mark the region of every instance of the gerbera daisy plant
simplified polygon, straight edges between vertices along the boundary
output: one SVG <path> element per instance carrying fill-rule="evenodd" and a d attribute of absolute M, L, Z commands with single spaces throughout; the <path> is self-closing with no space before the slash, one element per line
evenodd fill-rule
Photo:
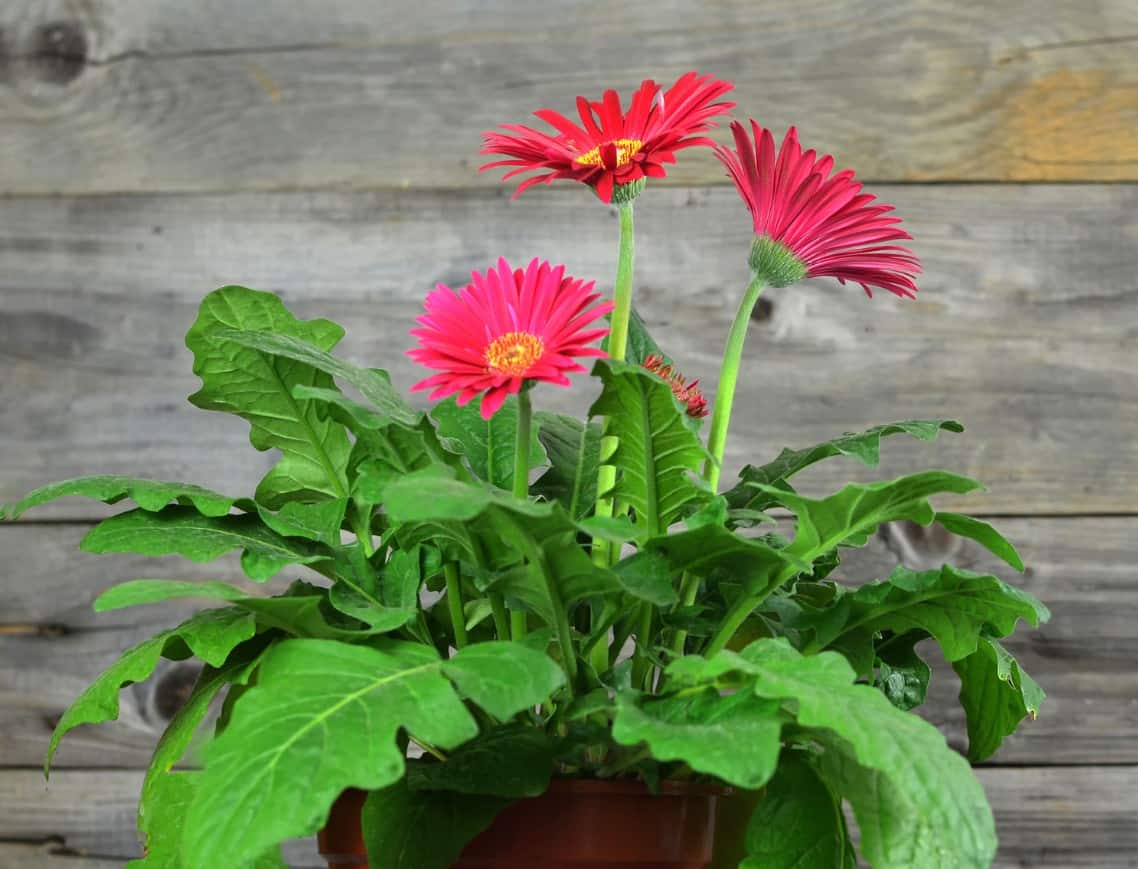
<path fill-rule="evenodd" d="M 1042 603 L 998 578 L 947 565 L 931 570 L 897 569 L 860 587 L 838 580 L 843 550 L 865 545 L 884 522 L 937 523 L 1023 570 L 1017 551 L 987 522 L 933 507 L 934 496 L 968 494 L 978 482 L 938 469 L 806 497 L 791 482 L 807 466 L 842 455 L 875 465 L 882 438 L 901 434 L 927 441 L 962 427 L 950 418 L 894 422 L 757 460 L 721 486 L 732 405 L 749 318 L 761 291 L 823 276 L 912 299 L 921 267 L 896 216 L 828 157 L 803 150 L 792 127 L 777 150 L 769 129 L 732 123 L 733 147 L 706 138 L 732 85 L 692 71 L 667 88 L 644 81 L 624 110 L 616 92 L 578 101 L 579 124 L 547 108 L 536 113 L 554 132 L 513 125 L 486 135 L 484 151 L 507 158 L 491 165 L 536 172 L 519 187 L 566 178 L 584 184 L 622 214 L 613 297 L 550 261 L 474 263 L 469 285 L 429 292 L 406 354 L 427 371 L 415 384 L 397 385 L 383 369 L 353 364 L 331 353 L 345 331 L 328 320 L 297 320 L 277 296 L 231 285 L 207 294 L 186 338 L 201 385 L 191 403 L 245 418 L 254 448 L 279 450 L 279 460 L 248 498 L 189 484 L 104 475 L 48 485 L 5 509 L 8 520 L 57 497 L 77 495 L 134 506 L 97 524 L 81 543 L 85 551 L 209 560 L 238 549 L 243 577 L 205 582 L 139 579 L 108 589 L 94 603 L 101 611 L 188 597 L 217 603 L 129 650 L 61 715 L 47 758 L 71 728 L 117 718 L 119 690 L 152 675 L 161 658 L 202 660 L 200 679 L 158 744 L 141 789 L 139 867 L 282 867 L 281 842 L 321 831 L 324 851 L 387 869 L 547 865 L 559 854 L 533 852 L 534 805 L 582 780 L 596 793 L 656 801 L 698 798 L 704 846 L 685 866 L 848 867 L 857 861 L 843 806 L 857 819 L 861 857 L 876 867 L 984 867 L 997 847 L 992 815 L 968 761 L 983 761 L 1039 706 L 1044 694 L 1000 642 L 1022 619 L 1035 626 L 1049 616 Z M 632 201 L 686 148 L 719 158 L 752 216 L 752 250 L 740 252 L 740 297 L 711 402 L 633 313 Z M 930 678 L 922 644 L 937 644 L 959 678 L 969 740 L 966 758 L 917 714 Z M 549 387 L 593 390 L 585 420 L 539 410 Z M 627 852 L 618 865 L 674 865 L 662 856 Z M 560 802 L 543 831 L 577 816 Z M 649 840 L 660 847 L 675 837 L 667 821 Z M 294 581 L 270 594 L 259 585 L 287 574 Z M 603 858 L 556 865 L 610 866 Z"/>

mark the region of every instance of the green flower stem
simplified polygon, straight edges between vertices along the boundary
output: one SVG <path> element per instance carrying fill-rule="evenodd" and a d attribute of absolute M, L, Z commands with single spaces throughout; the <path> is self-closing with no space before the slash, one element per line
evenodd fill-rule
<path fill-rule="evenodd" d="M 634 242 L 633 205 L 629 203 L 619 207 L 620 233 L 617 273 L 614 294 L 615 307 L 611 316 L 611 330 L 608 343 L 608 351 L 611 358 L 622 362 L 626 357 L 631 311 L 633 288 Z"/>
<path fill-rule="evenodd" d="M 518 407 L 517 426 L 515 444 L 515 463 L 513 481 L 513 494 L 517 499 L 528 499 L 529 487 L 530 452 L 532 417 L 532 405 L 528 391 L 524 389 L 518 393 Z"/>
<path fill-rule="evenodd" d="M 703 653 L 704 657 L 710 658 L 722 650 L 742 625 L 756 606 L 761 602 L 761 598 L 746 595 L 739 598 L 729 611 L 723 622 L 710 641 Z"/>
<path fill-rule="evenodd" d="M 686 572 L 682 575 L 680 594 L 681 600 L 680 607 L 689 607 L 694 604 L 699 588 L 699 577 Z M 671 646 L 674 655 L 678 657 L 684 654 L 688 631 L 681 629 L 676 629 Z"/>
<path fill-rule="evenodd" d="M 611 331 L 608 340 L 609 357 L 622 362 L 626 357 L 632 306 L 634 263 L 634 231 L 633 208 L 631 201 L 618 207 L 620 230 L 617 271 L 614 288 L 614 309 L 610 318 Z M 598 470 L 597 498 L 593 514 L 600 517 L 612 517 L 614 513 L 613 499 L 605 493 L 611 493 L 616 481 L 616 467 L 605 461 L 605 456 L 612 456 L 617 446 L 617 439 L 607 433 L 608 419 L 603 421 L 601 445 L 601 464 Z M 591 550 L 594 563 L 601 567 L 609 567 L 619 556 L 619 549 L 600 539 L 593 539 Z M 597 643 L 590 652 L 590 662 L 599 674 L 609 669 L 608 650 L 603 643 Z"/>
<path fill-rule="evenodd" d="M 527 499 L 529 492 L 529 477 L 532 416 L 532 405 L 528 390 L 524 388 L 518 394 L 518 410 L 515 446 L 515 464 L 513 482 L 513 495 L 520 499 Z M 516 641 L 524 638 L 528 630 L 526 613 L 522 611 L 510 612 L 511 638 Z"/>
<path fill-rule="evenodd" d="M 626 359 L 633 289 L 634 251 L 634 228 L 632 203 L 619 207 L 620 231 L 617 272 L 614 290 L 614 300 L 615 306 L 610 318 L 611 329 L 607 346 L 610 359 L 621 361 Z M 605 518 L 614 516 L 613 498 L 604 496 L 615 486 L 616 470 L 614 465 L 604 462 L 604 457 L 612 455 L 616 448 L 616 439 L 607 433 L 608 421 L 604 420 L 601 447 L 602 462 L 598 471 L 598 496 L 594 514 Z M 604 567 L 610 566 L 613 560 L 613 548 L 605 541 L 594 539 L 592 546 L 594 564 Z"/>
<path fill-rule="evenodd" d="M 501 593 L 489 592 L 488 597 L 491 608 L 497 636 L 499 640 L 509 640 L 511 636 L 511 629 L 510 616 L 506 607 Z"/>
<path fill-rule="evenodd" d="M 753 310 L 764 287 L 763 278 L 754 276 L 738 309 L 730 331 L 724 353 L 710 429 L 708 446 L 711 457 L 705 464 L 703 475 L 713 491 L 717 490 L 725 448 L 734 397 L 748 325 Z"/>
<path fill-rule="evenodd" d="M 461 649 L 468 644 L 468 637 L 465 625 L 465 618 L 461 593 L 460 578 L 457 563 L 448 561 L 444 566 L 447 604 L 455 638 L 456 648 Z"/>
<path fill-rule="evenodd" d="M 636 648 L 634 654 L 632 677 L 632 685 L 646 691 L 652 691 L 652 676 L 654 668 L 648 653 L 650 645 L 654 619 L 654 607 L 648 603 L 641 603 L 636 631 Z"/>
<path fill-rule="evenodd" d="M 703 651 L 704 657 L 712 657 L 725 647 L 756 607 L 764 601 L 772 592 L 794 576 L 797 571 L 792 565 L 782 570 L 765 591 L 756 595 L 744 595 L 737 599 L 727 613 L 723 621 Z"/>

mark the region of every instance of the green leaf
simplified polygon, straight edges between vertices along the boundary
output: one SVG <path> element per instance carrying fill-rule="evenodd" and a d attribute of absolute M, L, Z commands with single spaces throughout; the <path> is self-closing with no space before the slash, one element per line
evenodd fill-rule
<path fill-rule="evenodd" d="M 300 384 L 330 389 L 332 377 L 305 361 L 267 353 L 235 340 L 235 336 L 249 332 L 264 333 L 264 338 L 290 338 L 320 354 L 334 347 L 343 335 L 343 328 L 327 320 L 297 321 L 277 296 L 231 285 L 212 292 L 203 300 L 198 317 L 186 336 L 186 345 L 194 354 L 194 372 L 202 379 L 202 388 L 189 399 L 197 407 L 237 414 L 251 423 L 250 441 L 259 451 L 277 447 L 282 453 L 281 460 L 260 483 L 255 500 L 273 510 L 289 500 L 311 500 L 322 497 L 340 498 L 347 494 L 346 468 L 351 446 L 341 425 L 323 416 L 317 403 L 295 398 L 292 389 Z"/>
<path fill-rule="evenodd" d="M 745 835 L 746 858 L 738 869 L 838 869 L 856 864 L 839 801 L 800 752 L 786 751 L 783 755 L 777 772 L 767 785 L 752 814 Z"/>
<path fill-rule="evenodd" d="M 840 455 L 851 456 L 871 467 L 878 465 L 880 441 L 882 437 L 904 433 L 923 441 L 933 441 L 941 431 L 962 432 L 964 427 L 956 420 L 911 420 L 877 426 L 859 433 L 847 433 L 835 439 L 804 449 L 783 449 L 775 460 L 762 466 L 746 465 L 740 473 L 740 482 L 725 494 L 731 508 L 762 510 L 777 502 L 757 488 L 755 484 L 788 488 L 783 484 L 791 477 L 821 460 Z"/>
<path fill-rule="evenodd" d="M 639 524 L 651 535 L 661 534 L 687 510 L 709 495 L 706 488 L 698 478 L 699 467 L 709 456 L 698 435 L 698 422 L 687 415 L 683 404 L 676 399 L 667 383 L 641 366 L 599 359 L 594 370 L 604 384 L 603 392 L 590 410 L 590 416 L 608 417 L 609 434 L 619 440 L 611 461 L 618 471 L 616 484 L 611 494 L 617 502 L 631 506 Z"/>
<path fill-rule="evenodd" d="M 917 653 L 913 646 L 927 636 L 921 630 L 901 635 L 890 635 L 880 643 L 875 643 L 875 667 L 874 684 L 895 707 L 904 711 L 912 710 L 924 703 L 931 674 L 931 668 Z"/>
<path fill-rule="evenodd" d="M 599 423 L 585 423 L 568 416 L 544 413 L 534 415 L 538 426 L 538 436 L 548 455 L 550 466 L 546 473 L 532 486 L 535 494 L 560 503 L 573 520 L 582 520 L 592 512 L 596 500 L 598 472 L 600 460 L 601 427 Z"/>
<path fill-rule="evenodd" d="M 488 731 L 451 753 L 443 764 L 426 760 L 408 763 L 406 781 L 411 790 L 442 790 L 474 795 L 494 796 L 514 799 L 538 796 L 547 789 L 553 769 L 554 746 L 544 732 L 526 725 L 507 725 Z"/>
<path fill-rule="evenodd" d="M 337 551 L 335 581 L 328 593 L 328 601 L 334 608 L 363 622 L 378 632 L 390 631 L 405 625 L 418 613 L 419 576 L 403 570 L 385 571 L 381 579 L 358 545 Z"/>
<path fill-rule="evenodd" d="M 300 537 L 330 546 L 339 546 L 341 542 L 341 528 L 343 524 L 348 502 L 346 497 L 310 503 L 288 502 L 276 514 L 262 508 L 257 511 L 265 525 L 282 536 L 291 537 Z"/>
<path fill-rule="evenodd" d="M 252 615 L 236 608 L 203 610 L 177 627 L 160 633 L 128 650 L 93 682 L 72 704 L 63 715 L 52 733 L 45 761 L 45 775 L 49 769 L 52 758 L 63 736 L 76 726 L 115 720 L 119 713 L 119 692 L 123 686 L 150 678 L 161 656 L 173 660 L 183 660 L 193 655 L 215 667 L 221 667 L 235 647 L 255 634 L 256 624 Z"/>
<path fill-rule="evenodd" d="M 199 774 L 195 772 L 177 772 L 160 776 L 152 787 L 146 815 L 140 817 L 140 831 L 145 839 L 146 857 L 126 863 L 127 869 L 183 869 L 182 831 L 184 815 L 192 803 L 196 791 Z M 273 847 L 249 862 L 242 863 L 237 869 L 288 869 L 279 848 Z"/>
<path fill-rule="evenodd" d="M 172 599 L 199 597 L 227 601 L 238 601 L 248 596 L 245 591 L 228 583 L 217 581 L 187 581 L 156 579 L 139 579 L 118 584 L 106 590 L 97 597 L 93 605 L 94 612 L 102 612 L 161 602 Z"/>
<path fill-rule="evenodd" d="M 158 807 L 168 784 L 164 781 L 184 756 L 198 730 L 208 713 L 212 702 L 225 687 L 231 684 L 246 684 L 258 664 L 266 646 L 248 644 L 238 653 L 233 654 L 220 668 L 206 666 L 201 673 L 189 697 L 179 709 L 167 726 L 154 751 L 142 787 L 139 808 L 139 830 L 146 833 L 153 829 L 149 817 L 160 814 Z"/>
<path fill-rule="evenodd" d="M 389 518 L 398 525 L 421 524 L 432 532 L 451 527 L 456 534 L 472 536 L 478 543 L 465 542 L 467 550 L 479 549 L 486 557 L 494 574 L 478 581 L 482 591 L 490 589 L 518 597 L 549 623 L 554 620 L 554 610 L 544 576 L 530 565 L 514 570 L 526 551 L 539 552 L 564 604 L 590 597 L 619 593 L 622 589 L 634 594 L 656 594 L 659 590 L 642 577 L 632 577 L 624 586 L 616 573 L 596 566 L 576 541 L 577 529 L 559 505 L 514 498 L 511 494 L 482 485 L 449 479 L 434 471 L 423 471 L 400 479 L 387 486 L 385 505 Z M 454 523 L 466 523 L 454 529 Z"/>
<path fill-rule="evenodd" d="M 961 682 L 960 701 L 966 713 L 969 738 L 968 758 L 974 762 L 986 760 L 996 752 L 1004 737 L 1014 732 L 1022 720 L 1029 715 L 1034 719 L 1045 697 L 1043 690 L 1020 666 L 995 638 L 984 636 L 974 653 L 953 663 Z"/>
<path fill-rule="evenodd" d="M 377 641 L 369 647 L 322 640 L 287 640 L 272 647 L 262 660 L 256 684 L 237 699 L 227 726 L 207 749 L 201 786 L 185 822 L 187 866 L 194 869 L 238 863 L 285 839 L 309 835 L 319 830 L 334 799 L 348 786 L 371 790 L 386 787 L 404 776 L 404 760 L 395 738 L 403 728 L 415 739 L 446 751 L 471 740 L 479 731 L 454 686 L 492 714 L 506 718 L 545 699 L 552 672 L 550 659 L 507 642 L 468 646 L 451 659 L 443 662 L 430 646 Z"/>
<path fill-rule="evenodd" d="M 995 576 L 978 574 L 946 565 L 939 570 L 916 572 L 904 567 L 897 567 L 888 580 L 868 583 L 842 599 L 842 605 L 848 607 L 847 619 L 837 636 L 855 634 L 867 640 L 875 633 L 888 630 L 898 634 L 920 631 L 935 638 L 949 662 L 955 662 L 975 652 L 981 634 L 990 633 L 1003 637 L 1012 634 L 1020 618 L 1036 626 L 1050 617 L 1047 608 L 1030 594 L 1006 584 Z M 832 639 L 819 635 L 820 645 L 829 645 Z"/>
<path fill-rule="evenodd" d="M 938 512 L 934 520 L 952 534 L 974 540 L 1018 571 L 1023 572 L 1024 564 L 1014 546 L 991 525 L 976 518 L 956 513 Z"/>
<path fill-rule="evenodd" d="M 679 602 L 679 597 L 672 582 L 673 570 L 668 558 L 658 551 L 646 550 L 634 554 L 618 562 L 612 569 L 622 587 L 636 598 L 646 601 L 655 606 L 662 607 L 670 606 Z"/>
<path fill-rule="evenodd" d="M 413 791 L 408 788 L 406 780 L 402 780 L 368 795 L 362 812 L 362 828 L 370 865 L 393 869 L 446 869 L 453 865 L 469 841 L 489 826 L 500 811 L 510 804 L 510 800 L 480 795 L 476 796 L 448 791 Z"/>
<path fill-rule="evenodd" d="M 437 404 L 431 412 L 439 436 L 447 447 L 464 455 L 476 477 L 502 489 L 511 490 L 514 472 L 518 403 L 517 396 L 510 396 L 489 421 L 481 417 L 477 401 L 458 407 L 456 398 L 452 397 Z M 531 426 L 530 469 L 542 467 L 546 464 L 545 450 L 538 436 L 539 426 Z"/>
<path fill-rule="evenodd" d="M 299 637 L 337 639 L 352 641 L 388 631 L 405 624 L 415 613 L 414 604 L 399 610 L 387 610 L 381 605 L 367 608 L 366 612 L 377 623 L 366 628 L 336 624 L 336 610 L 328 612 L 325 606 L 331 591 L 302 583 L 295 583 L 285 595 L 273 597 L 250 596 L 235 586 L 218 581 L 196 582 L 165 580 L 134 580 L 111 587 L 95 601 L 95 611 L 104 611 L 180 598 L 206 598 L 228 601 L 256 615 L 259 626 L 279 629 Z"/>
<path fill-rule="evenodd" d="M 256 581 L 265 581 L 290 564 L 316 564 L 332 558 L 329 550 L 314 543 L 280 535 L 268 528 L 255 515 L 203 516 L 192 508 L 171 506 L 155 513 L 135 509 L 103 520 L 86 535 L 81 543 L 81 550 L 95 553 L 126 552 L 152 556 L 179 555 L 195 562 L 208 562 L 233 549 L 242 549 L 241 565 L 248 577 Z"/>
<path fill-rule="evenodd" d="M 792 703 L 799 726 L 810 729 L 812 739 L 826 748 L 820 758 L 822 774 L 831 787 L 852 803 L 861 833 L 863 853 L 873 865 L 922 869 L 990 865 L 996 846 L 994 823 L 982 789 L 965 760 L 950 749 L 936 728 L 914 715 L 897 710 L 880 692 L 868 685 L 854 683 L 855 673 L 846 660 L 835 652 L 803 657 L 783 638 L 757 640 L 740 653 L 722 652 L 713 659 L 679 658 L 667 672 L 680 682 L 719 680 L 732 673 L 744 680 L 739 690 L 752 690 L 758 697 Z"/>
<path fill-rule="evenodd" d="M 981 487 L 978 483 L 966 477 L 943 471 L 927 471 L 891 480 L 867 484 L 850 484 L 831 496 L 816 500 L 761 485 L 756 487 L 796 513 L 797 523 L 794 541 L 787 549 L 787 553 L 811 561 L 837 546 L 863 546 L 879 525 L 885 522 L 906 519 L 927 526 L 937 517 L 928 500 L 929 496 L 939 493 L 965 494 Z"/>
<path fill-rule="evenodd" d="M 380 369 L 362 368 L 331 355 L 328 351 L 342 338 L 343 330 L 336 326 L 340 333 L 336 340 L 325 346 L 325 333 L 312 334 L 315 330 L 283 329 L 243 328 L 236 329 L 219 329 L 217 333 L 219 338 L 273 357 L 294 361 L 351 384 L 372 404 L 378 415 L 392 422 L 409 427 L 416 426 L 423 414 L 410 407 L 399 392 L 391 384 L 388 373 Z M 321 387 L 318 383 L 301 383 L 296 386 L 312 386 Z M 328 321 L 308 321 L 313 324 Z"/>
<path fill-rule="evenodd" d="M 332 802 L 345 788 L 381 789 L 401 777 L 405 766 L 395 738 L 401 727 L 414 737 L 447 750 L 477 735 L 477 725 L 441 672 L 441 662 L 430 647 L 399 642 L 372 648 L 324 640 L 298 639 L 276 644 L 263 658 L 257 682 L 235 702 L 228 725 L 206 749 L 201 785 L 185 821 L 186 865 L 192 869 L 238 864 L 284 839 L 314 834 L 322 825 Z"/>
<path fill-rule="evenodd" d="M 538 705 L 565 683 L 565 676 L 560 667 L 544 653 L 527 648 L 523 645 L 502 641 L 491 641 L 468 645 L 442 664 L 443 671 L 463 695 L 499 719 L 506 720 L 519 712 Z"/>
<path fill-rule="evenodd" d="M 554 505 L 516 498 L 510 493 L 479 484 L 461 481 L 445 475 L 445 469 L 430 468 L 406 476 L 389 484 L 385 491 L 385 508 L 392 522 L 399 524 L 435 521 L 471 521 L 495 506 L 529 517 L 548 517 L 554 515 Z"/>
<path fill-rule="evenodd" d="M 374 505 L 382 502 L 382 488 L 391 478 L 438 463 L 458 468 L 462 460 L 459 456 L 444 449 L 430 420 L 422 415 L 412 427 L 396 422 L 345 396 L 337 390 L 304 386 L 293 388 L 294 397 L 315 401 L 323 407 L 323 411 L 350 430 L 357 437 L 349 461 L 349 476 L 353 478 L 353 495 L 364 504 Z"/>
<path fill-rule="evenodd" d="M 684 761 L 695 771 L 712 775 L 728 783 L 751 789 L 761 787 L 773 774 L 778 762 L 782 721 L 779 703 L 761 700 L 746 691 L 726 696 L 710 687 L 701 691 L 662 698 L 634 697 L 627 693 L 618 694 L 612 736 L 618 744 L 630 746 L 646 743 L 656 761 Z"/>
<path fill-rule="evenodd" d="M 157 512 L 173 502 L 193 509 L 205 516 L 224 516 L 241 501 L 193 484 L 155 481 L 112 475 L 102 475 L 72 479 L 51 484 L 35 490 L 18 502 L 0 510 L 0 519 L 14 520 L 26 511 L 61 497 L 80 496 L 114 504 L 124 499 L 133 500 L 142 510 Z"/>
<path fill-rule="evenodd" d="M 741 536 L 722 526 L 706 525 L 694 529 L 656 538 L 649 542 L 647 549 L 660 554 L 667 558 L 676 573 L 689 572 L 699 576 L 707 576 L 712 570 L 721 569 L 743 584 L 749 594 L 759 594 L 770 588 L 779 575 L 786 571 L 798 572 L 809 570 L 809 562 L 801 561 L 789 554 L 787 549 L 777 549 L 759 540 Z"/>

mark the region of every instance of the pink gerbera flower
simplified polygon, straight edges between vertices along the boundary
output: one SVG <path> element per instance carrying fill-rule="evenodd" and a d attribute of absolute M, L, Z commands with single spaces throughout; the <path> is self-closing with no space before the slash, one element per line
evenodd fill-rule
<path fill-rule="evenodd" d="M 576 358 L 607 356 L 600 348 L 588 346 L 610 332 L 607 327 L 587 328 L 614 308 L 611 302 L 595 304 L 601 295 L 592 291 L 595 284 L 564 275 L 564 267 L 533 259 L 525 269 L 513 270 L 505 259 L 499 259 L 497 266 L 482 273 L 472 271 L 472 282 L 459 293 L 441 284 L 425 298 L 425 313 L 416 320 L 421 327 L 411 331 L 421 345 L 406 352 L 414 361 L 440 372 L 413 385 L 412 390 L 432 389 L 432 401 L 458 392 L 458 405 L 464 405 L 480 394 L 482 418 L 490 419 L 510 394 L 516 394 L 526 383 L 540 381 L 568 387 L 568 374 L 586 370 Z"/>
<path fill-rule="evenodd" d="M 675 151 L 698 145 L 714 145 L 710 139 L 697 135 L 716 126 L 711 119 L 732 109 L 734 102 L 715 102 L 734 85 L 692 71 L 683 75 L 665 92 L 655 81 L 645 80 L 633 95 L 627 114 L 622 109 L 617 91 L 607 90 L 599 103 L 579 96 L 576 101 L 581 126 L 552 109 L 541 109 L 534 114 L 554 128 L 555 136 L 524 125 L 502 125 L 509 133 L 485 132 L 482 154 L 497 154 L 510 158 L 485 164 L 481 170 L 504 166 L 517 167 L 503 175 L 503 180 L 532 170 L 542 172 L 520 182 L 514 197 L 533 184 L 564 178 L 589 184 L 604 202 L 611 202 L 619 185 L 642 183 L 645 177 L 665 177 L 664 163 L 675 163 Z M 631 199 L 640 189 L 632 189 L 627 196 Z"/>
<path fill-rule="evenodd" d="M 912 237 L 898 227 L 900 219 L 891 215 L 892 206 L 875 202 L 875 196 L 863 192 L 851 169 L 831 175 L 834 163 L 832 156 L 818 158 L 814 150 L 802 152 L 794 126 L 789 129 L 776 155 L 772 133 L 751 121 L 753 143 L 740 122 L 731 123 L 736 149 L 718 145 L 714 151 L 728 171 L 752 215 L 755 236 L 751 257 L 752 270 L 770 286 L 786 286 L 806 277 L 825 276 L 860 284 L 869 296 L 874 286 L 903 297 L 913 298 L 918 290 L 913 278 L 921 272 L 919 261 L 908 248 L 891 243 Z"/>

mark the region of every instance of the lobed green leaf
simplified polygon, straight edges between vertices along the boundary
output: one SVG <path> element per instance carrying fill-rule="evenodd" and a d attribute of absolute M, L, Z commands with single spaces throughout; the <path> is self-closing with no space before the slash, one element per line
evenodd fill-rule
<path fill-rule="evenodd" d="M 752 789 L 760 787 L 770 779 L 778 763 L 783 718 L 779 703 L 762 700 L 747 692 L 724 695 L 710 687 L 696 692 L 660 698 L 644 696 L 636 697 L 629 692 L 617 693 L 612 735 L 617 744 L 631 746 L 646 743 L 656 761 L 682 760 L 696 771 L 714 776 L 730 784 Z"/>
<path fill-rule="evenodd" d="M 414 739 L 447 751 L 476 737 L 478 728 L 453 685 L 488 711 L 504 719 L 544 700 L 552 662 L 537 653 L 519 655 L 519 647 L 510 643 L 470 645 L 445 662 L 426 645 L 376 641 L 371 647 L 327 641 L 298 639 L 278 643 L 264 656 L 256 683 L 235 702 L 228 725 L 208 748 L 199 790 L 185 820 L 186 869 L 239 864 L 282 840 L 312 834 L 324 823 L 331 802 L 347 787 L 378 790 L 403 778 L 404 760 L 395 737 L 404 728 Z"/>
<path fill-rule="evenodd" d="M 114 504 L 129 498 L 143 510 L 156 512 L 173 503 L 192 508 L 205 516 L 215 517 L 227 515 L 235 505 L 251 506 L 250 502 L 232 498 L 193 484 L 174 482 L 155 481 L 115 475 L 101 475 L 73 479 L 50 484 L 35 490 L 16 503 L 0 509 L 0 519 L 14 520 L 28 510 L 62 497 L 79 496 Z"/>
<path fill-rule="evenodd" d="M 76 726 L 115 720 L 119 713 L 119 692 L 123 686 L 150 678 L 161 656 L 173 660 L 183 660 L 193 655 L 215 667 L 222 667 L 233 650 L 256 633 L 256 619 L 249 613 L 237 608 L 205 609 L 177 627 L 163 632 L 129 649 L 109 668 L 105 671 L 73 702 L 60 719 L 51 736 L 44 766 L 46 775 L 62 737 Z"/>
<path fill-rule="evenodd" d="M 984 636 L 975 652 L 955 662 L 953 666 L 961 681 L 960 701 L 966 713 L 969 739 L 968 758 L 974 762 L 986 760 L 996 752 L 1005 737 L 1015 732 L 1020 722 L 1029 715 L 1033 720 L 1046 696 L 1041 688 L 995 638 Z"/>
<path fill-rule="evenodd" d="M 203 516 L 191 507 L 169 506 L 158 512 L 134 510 L 111 517 L 99 523 L 81 541 L 81 550 L 94 553 L 126 552 L 152 556 L 179 555 L 195 562 L 206 562 L 234 549 L 242 549 L 241 565 L 247 576 L 256 581 L 265 581 L 290 564 L 320 564 L 330 561 L 332 551 L 316 543 L 278 534 L 253 515 Z"/>
<path fill-rule="evenodd" d="M 777 502 L 756 487 L 763 485 L 787 489 L 786 481 L 812 465 L 827 458 L 838 456 L 850 456 L 871 467 L 878 465 L 881 437 L 904 433 L 923 441 L 933 441 L 941 431 L 962 432 L 964 427 L 956 420 L 935 419 L 931 420 L 910 420 L 876 426 L 859 433 L 846 433 L 839 437 L 808 448 L 794 449 L 784 448 L 774 461 L 761 466 L 746 465 L 740 473 L 740 483 L 724 494 L 733 510 L 745 509 L 762 510 Z"/>
<path fill-rule="evenodd" d="M 698 422 L 687 415 L 684 405 L 677 400 L 667 382 L 640 366 L 603 359 L 597 362 L 594 370 L 603 382 L 603 392 L 590 409 L 590 417 L 605 416 L 608 421 L 608 435 L 617 439 L 617 449 L 608 461 L 618 469 L 616 483 L 611 493 L 601 493 L 631 507 L 637 524 L 644 527 L 650 536 L 663 533 L 688 510 L 708 496 L 707 488 L 698 477 L 699 468 L 709 456 L 698 434 Z"/>
<path fill-rule="evenodd" d="M 258 348 L 241 338 L 256 333 L 268 347 L 275 338 L 309 348 L 314 355 L 326 354 L 343 336 L 343 328 L 327 320 L 297 321 L 277 296 L 231 285 L 212 292 L 203 299 L 197 319 L 186 336 L 186 345 L 194 354 L 194 373 L 201 378 L 202 388 L 189 398 L 192 404 L 204 409 L 234 413 L 250 422 L 250 442 L 259 450 L 277 448 L 283 453 L 280 461 L 258 486 L 256 501 L 274 510 L 290 500 L 312 500 L 324 497 L 338 498 L 347 495 L 346 468 L 351 447 L 342 426 L 321 413 L 318 404 L 294 397 L 293 390 L 298 385 L 332 388 L 332 377 L 305 358 L 297 359 Z"/>

